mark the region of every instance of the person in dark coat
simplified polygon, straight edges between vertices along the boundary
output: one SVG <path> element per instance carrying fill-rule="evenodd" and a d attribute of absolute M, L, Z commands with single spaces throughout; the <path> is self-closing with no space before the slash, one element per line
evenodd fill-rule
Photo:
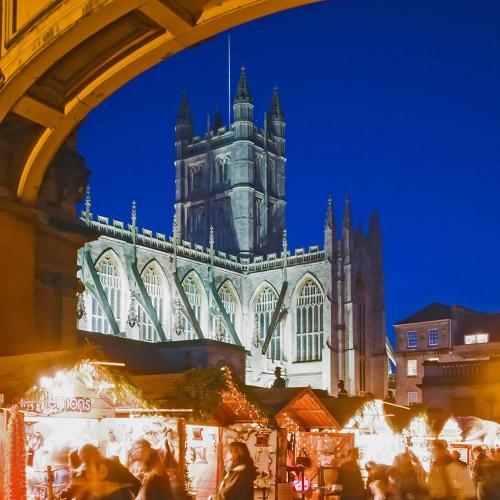
<path fill-rule="evenodd" d="M 341 500 L 361 500 L 366 498 L 366 494 L 360 468 L 358 463 L 359 453 L 358 449 L 356 448 L 350 450 L 347 461 L 339 468 L 338 482 L 342 487 Z"/>
<path fill-rule="evenodd" d="M 228 445 L 225 460 L 225 466 L 227 472 L 220 485 L 216 496 L 212 500 L 254 500 L 254 481 L 257 475 L 253 460 L 245 443 L 234 441 Z"/>

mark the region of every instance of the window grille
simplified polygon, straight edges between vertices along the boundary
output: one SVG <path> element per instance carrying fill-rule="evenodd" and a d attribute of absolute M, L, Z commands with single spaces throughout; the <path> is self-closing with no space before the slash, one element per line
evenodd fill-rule
<path fill-rule="evenodd" d="M 407 347 L 410 348 L 416 348 L 417 346 L 417 332 L 415 331 L 408 331 L 407 334 Z"/>
<path fill-rule="evenodd" d="M 439 333 L 438 329 L 429 329 L 428 332 L 428 346 L 438 346 L 439 344 Z"/>
<path fill-rule="evenodd" d="M 300 362 L 321 360 L 323 343 L 323 297 L 320 289 L 316 283 L 309 278 L 301 288 L 297 298 L 296 307 L 296 360 Z"/>

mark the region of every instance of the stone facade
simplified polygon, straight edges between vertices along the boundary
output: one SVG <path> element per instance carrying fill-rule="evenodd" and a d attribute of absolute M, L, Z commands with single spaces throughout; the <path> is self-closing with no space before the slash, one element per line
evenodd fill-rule
<path fill-rule="evenodd" d="M 426 364 L 452 364 L 466 360 L 483 359 L 500 352 L 500 315 L 477 312 L 461 306 L 449 306 L 438 303 L 434 303 L 394 325 L 396 341 L 396 402 L 401 405 L 427 403 L 422 390 L 423 378 Z M 443 392 L 442 404 L 448 407 L 451 403 L 447 401 Z"/>
<path fill-rule="evenodd" d="M 350 204 L 347 197 L 341 227 L 337 229 L 331 199 L 328 204 L 324 230 L 324 245 L 289 251 L 285 232 L 285 123 L 277 91 L 273 91 L 271 106 L 262 130 L 253 123 L 253 108 L 246 73 L 243 69 L 234 101 L 234 123 L 226 130 L 217 113 L 203 141 L 193 135 L 193 126 L 187 96 L 183 97 L 176 126 L 176 195 L 173 237 L 138 228 L 134 206 L 130 224 L 92 216 L 89 199 L 81 219 L 101 236 L 79 251 L 80 275 L 86 289 L 79 299 L 79 327 L 84 330 L 96 331 L 154 342 L 206 338 L 243 345 L 247 352 L 246 383 L 268 387 L 274 379 L 274 367 L 281 366 L 289 386 L 310 386 L 335 392 L 338 380 L 343 379 L 350 394 L 370 392 L 381 398 L 385 394 L 387 383 L 387 365 L 384 296 L 380 230 L 377 214 L 372 215 L 367 235 L 352 227 Z"/>

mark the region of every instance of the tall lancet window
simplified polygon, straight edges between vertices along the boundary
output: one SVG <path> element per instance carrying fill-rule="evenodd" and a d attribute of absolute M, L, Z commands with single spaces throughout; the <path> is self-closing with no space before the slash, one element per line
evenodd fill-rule
<path fill-rule="evenodd" d="M 200 322 L 201 316 L 201 291 L 199 286 L 195 279 L 191 274 L 184 279 L 182 283 L 185 293 L 197 320 Z M 184 316 L 183 321 L 184 329 L 186 333 L 186 339 L 191 340 L 196 339 L 197 335 L 189 320 Z"/>
<path fill-rule="evenodd" d="M 234 292 L 228 283 L 224 283 L 221 287 L 218 292 L 225 310 L 231 322 L 237 331 L 237 316 L 239 311 L 237 298 Z M 212 330 L 214 338 L 230 343 L 234 343 L 232 338 L 221 317 L 213 317 L 212 322 L 213 320 Z"/>
<path fill-rule="evenodd" d="M 141 275 L 147 292 L 151 300 L 152 305 L 156 312 L 160 324 L 164 325 L 164 290 L 161 278 L 154 265 L 148 265 Z M 140 339 L 152 342 L 159 340 L 156 333 L 154 326 L 149 316 L 146 312 L 143 307 L 139 305 L 138 310 Z"/>
<path fill-rule="evenodd" d="M 121 329 L 123 299 L 122 296 L 121 281 L 117 264 L 112 256 L 108 254 L 102 257 L 96 265 L 96 270 L 109 304 L 119 328 Z M 92 331 L 104 333 L 112 333 L 110 324 L 101 306 L 94 296 L 92 296 L 91 315 L 92 313 Z"/>
<path fill-rule="evenodd" d="M 272 317 L 278 301 L 278 297 L 275 291 L 267 285 L 261 292 L 255 304 L 254 312 L 255 318 L 255 326 L 256 332 L 261 343 L 264 343 Z M 267 352 L 267 357 L 276 360 L 282 360 L 282 323 L 280 323 L 272 336 Z"/>
<path fill-rule="evenodd" d="M 323 336 L 323 297 L 320 289 L 316 283 L 311 279 L 307 279 L 300 289 L 297 295 L 296 308 L 296 360 L 299 362 L 321 360 L 322 356 Z"/>

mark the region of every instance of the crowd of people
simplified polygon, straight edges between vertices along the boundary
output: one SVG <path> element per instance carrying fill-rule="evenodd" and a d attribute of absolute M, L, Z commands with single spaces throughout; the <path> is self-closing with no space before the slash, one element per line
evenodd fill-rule
<path fill-rule="evenodd" d="M 449 452 L 446 441 L 435 440 L 431 445 L 432 461 L 429 473 L 425 471 L 417 457 L 410 451 L 397 455 L 392 465 L 369 462 L 365 465 L 368 476 L 364 482 L 359 462 L 359 454 L 356 448 L 351 450 L 347 459 L 338 470 L 337 484 L 341 486 L 339 493 L 341 500 L 489 500 L 500 499 L 500 448 L 487 453 L 482 447 L 475 447 L 472 451 L 473 463 L 471 467 L 462 460 L 458 451 Z M 61 500 L 168 500 L 180 497 L 173 493 L 163 460 L 157 450 L 153 449 L 147 440 L 141 439 L 134 442 L 129 454 L 128 467 L 123 466 L 118 459 L 104 457 L 94 445 L 87 444 L 70 454 L 69 459 L 72 470 L 70 484 L 56 497 Z M 256 476 L 256 470 L 247 446 L 239 441 L 228 444 L 224 460 L 226 472 L 216 494 L 209 500 L 252 500 L 254 496 L 253 482 Z"/>
<path fill-rule="evenodd" d="M 347 461 L 339 469 L 338 483 L 342 486 L 340 495 L 342 500 L 364 500 L 370 498 L 376 500 L 491 500 L 500 499 L 500 449 L 495 450 L 488 455 L 482 447 L 476 447 L 472 450 L 473 462 L 472 468 L 461 459 L 458 451 L 449 452 L 445 441 L 436 440 L 431 445 L 432 461 L 429 473 L 426 473 L 417 457 L 410 451 L 397 455 L 392 465 L 378 464 L 369 461 L 366 465 L 368 476 L 365 484 L 358 462 L 357 449 L 352 450 Z"/>
<path fill-rule="evenodd" d="M 143 438 L 134 442 L 128 456 L 127 468 L 115 457 L 105 458 L 93 444 L 86 444 L 69 454 L 69 461 L 71 468 L 71 480 L 67 487 L 57 495 L 57 500 L 166 500 L 188 498 L 184 492 L 177 492 L 174 496 L 164 461 L 158 451 L 152 448 L 150 443 Z M 225 460 L 226 474 L 221 483 L 216 494 L 210 500 L 253 500 L 253 483 L 257 475 L 253 460 L 246 445 L 240 442 L 233 442 L 228 445 Z"/>

